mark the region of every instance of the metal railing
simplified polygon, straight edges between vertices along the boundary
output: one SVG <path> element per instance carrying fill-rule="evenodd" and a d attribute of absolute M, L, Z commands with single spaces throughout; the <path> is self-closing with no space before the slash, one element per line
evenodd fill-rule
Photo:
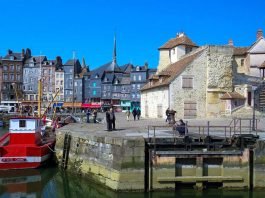
<path fill-rule="evenodd" d="M 235 118 L 227 125 L 211 125 L 211 121 L 207 121 L 207 125 L 189 125 L 187 121 L 185 126 L 177 126 L 185 128 L 185 132 L 184 136 L 189 135 L 196 136 L 199 138 L 204 138 L 208 136 L 212 136 L 226 138 L 232 138 L 234 134 L 235 135 L 249 134 L 253 134 L 257 135 L 258 131 L 257 130 L 253 131 L 253 120 L 249 118 Z M 148 126 L 148 134 L 147 138 L 150 143 L 156 144 L 156 139 L 159 138 L 173 138 L 175 142 L 176 140 L 174 139 L 181 138 L 181 135 L 179 135 L 177 130 L 174 127 L 174 125 L 163 125 L 157 126 L 159 125 L 153 126 L 155 125 L 151 126 Z M 257 125 L 259 121 L 259 119 L 254 120 L 255 126 L 256 130 L 257 129 Z"/>

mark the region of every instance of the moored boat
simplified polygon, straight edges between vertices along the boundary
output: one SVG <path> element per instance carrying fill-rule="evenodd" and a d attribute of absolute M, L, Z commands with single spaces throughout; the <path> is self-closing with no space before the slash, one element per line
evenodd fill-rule
<path fill-rule="evenodd" d="M 37 168 L 44 164 L 51 158 L 55 144 L 55 134 L 48 134 L 42 133 L 43 123 L 42 119 L 38 117 L 25 117 L 21 116 L 19 117 L 15 117 L 10 119 L 9 132 L 4 135 L 0 138 L 0 169 L 18 169 Z"/>

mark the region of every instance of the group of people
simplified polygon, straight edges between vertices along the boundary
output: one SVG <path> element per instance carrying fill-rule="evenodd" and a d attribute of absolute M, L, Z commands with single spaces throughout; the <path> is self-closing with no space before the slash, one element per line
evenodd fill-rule
<path fill-rule="evenodd" d="M 91 114 L 93 118 L 93 122 L 96 123 L 97 123 L 97 111 L 95 108 L 91 113 L 90 109 L 88 109 L 86 114 L 87 118 L 87 123 L 91 122 L 90 121 L 90 116 Z"/>
<path fill-rule="evenodd" d="M 141 111 L 140 108 L 136 109 L 135 107 L 132 112 L 132 114 L 135 122 L 136 118 L 139 120 L 141 115 Z M 129 121 L 130 115 L 131 113 L 129 108 L 126 112 L 126 117 L 128 122 Z"/>

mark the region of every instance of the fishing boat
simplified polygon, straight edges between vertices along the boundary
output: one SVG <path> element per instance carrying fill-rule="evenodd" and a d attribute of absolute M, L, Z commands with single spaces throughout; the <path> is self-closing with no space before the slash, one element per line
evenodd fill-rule
<path fill-rule="evenodd" d="M 41 166 L 47 162 L 52 156 L 55 144 L 55 134 L 49 132 L 43 134 L 43 120 L 39 117 L 22 116 L 18 116 L 10 119 L 9 132 L 4 135 L 0 138 L 0 169 L 20 169 L 37 168 Z"/>

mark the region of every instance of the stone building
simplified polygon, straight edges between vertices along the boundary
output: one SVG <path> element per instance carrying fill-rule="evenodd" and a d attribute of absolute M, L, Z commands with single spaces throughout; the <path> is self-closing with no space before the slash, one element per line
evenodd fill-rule
<path fill-rule="evenodd" d="M 13 106 L 18 103 L 17 102 L 17 101 L 21 101 L 23 98 L 23 66 L 25 59 L 31 57 L 31 52 L 28 48 L 26 51 L 26 53 L 24 49 L 19 53 L 11 51 L 13 50 L 8 50 L 7 55 L 5 55 L 2 59 L 2 74 L 1 79 L 2 77 L 1 92 L 1 104 L 3 104 L 9 106 Z"/>
<path fill-rule="evenodd" d="M 265 58 L 265 45 L 261 29 L 257 34 L 257 40 L 249 47 L 234 47 L 231 39 L 227 46 L 212 46 L 214 45 L 204 46 L 196 49 L 196 45 L 193 46 L 192 51 L 182 56 L 176 62 L 172 63 L 169 55 L 167 60 L 165 54 L 171 54 L 172 49 L 163 50 L 162 55 L 160 50 L 160 56 L 163 60 L 159 60 L 158 73 L 149 79 L 149 83 L 144 86 L 141 91 L 141 104 L 143 116 L 150 117 L 165 117 L 165 112 L 168 107 L 177 111 L 177 117 L 181 118 L 212 117 L 219 117 L 225 115 L 230 115 L 246 108 L 256 105 L 261 106 L 261 94 L 255 97 L 254 93 L 262 84 L 264 78 Z M 255 98 L 259 98 L 259 103 L 255 102 Z"/>
<path fill-rule="evenodd" d="M 165 117 L 165 112 L 168 107 L 176 111 L 176 117 L 179 118 L 216 117 L 224 113 L 225 109 L 224 103 L 220 98 L 224 93 L 232 91 L 232 62 L 233 48 L 228 46 L 205 46 L 197 49 L 180 58 L 180 60 L 168 66 L 149 79 L 149 83 L 144 86 L 141 90 L 141 107 L 143 116 L 148 117 Z"/>

